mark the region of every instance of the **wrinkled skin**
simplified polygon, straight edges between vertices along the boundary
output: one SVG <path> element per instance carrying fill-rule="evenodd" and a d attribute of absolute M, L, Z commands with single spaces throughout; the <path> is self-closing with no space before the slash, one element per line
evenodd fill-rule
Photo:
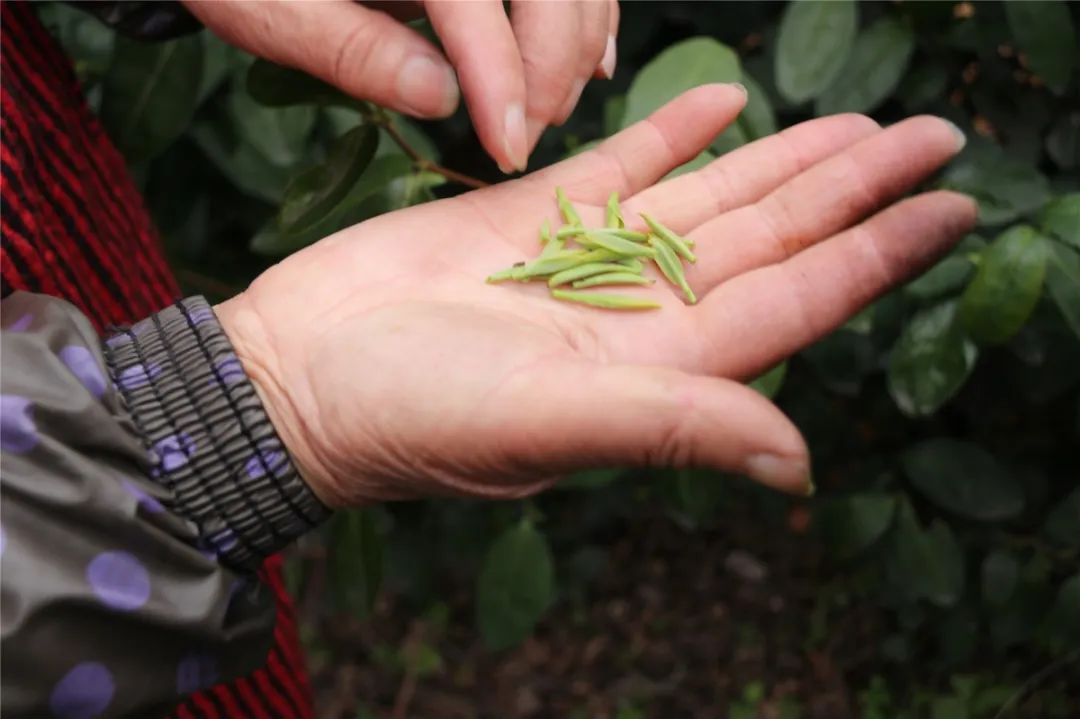
<path fill-rule="evenodd" d="M 813 120 L 734 151 L 691 174 L 659 182 L 669 170 L 697 155 L 739 112 L 746 98 L 738 86 L 712 85 L 693 89 L 593 150 L 515 181 L 375 218 L 317 243 L 265 272 L 247 291 L 218 307 L 219 316 L 302 473 L 328 505 L 339 506 L 396 498 L 444 495 L 511 497 L 536 492 L 571 470 L 609 466 L 698 466 L 743 472 L 784 491 L 804 492 L 809 480 L 809 452 L 798 431 L 776 407 L 742 383 L 828 333 L 886 290 L 930 265 L 974 224 L 976 209 L 968 197 L 942 191 L 895 201 L 951 158 L 962 145 L 962 134 L 940 118 L 916 117 L 883 130 L 867 117 L 848 115 Z M 601 224 L 608 192 L 619 190 L 630 226 L 643 227 L 635 212 L 646 211 L 695 241 L 699 260 L 687 273 L 700 302 L 689 307 L 665 281 L 629 291 L 661 302 L 661 311 L 619 312 L 559 303 L 541 285 L 485 284 L 487 274 L 538 253 L 537 229 L 544 218 L 560 226 L 553 195 L 556 185 L 564 187 L 588 224 Z"/>

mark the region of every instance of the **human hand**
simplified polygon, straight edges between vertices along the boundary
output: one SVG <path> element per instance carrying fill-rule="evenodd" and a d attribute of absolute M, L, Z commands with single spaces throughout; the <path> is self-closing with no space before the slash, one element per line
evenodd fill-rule
<path fill-rule="evenodd" d="M 592 150 L 517 180 L 375 218 L 322 240 L 264 273 L 243 293 L 219 306 L 218 313 L 283 440 L 316 493 L 331 506 L 442 494 L 513 498 L 540 490 L 565 472 L 586 468 L 640 465 L 702 466 L 745 473 L 781 490 L 804 492 L 809 482 L 808 449 L 796 428 L 772 403 L 742 383 L 826 334 L 887 289 L 929 265 L 973 225 L 976 206 L 964 195 L 932 191 L 886 206 L 949 160 L 962 147 L 962 134 L 940 118 L 915 117 L 883 130 L 865 116 L 844 115 L 811 120 L 733 151 L 695 172 L 658 183 L 668 171 L 698 154 L 741 111 L 746 95 L 737 85 L 697 87 Z M 601 225 L 607 193 L 618 189 L 629 226 L 640 210 L 653 214 L 674 230 L 695 240 L 698 261 L 686 274 L 701 301 L 690 307 L 662 280 L 645 290 L 663 309 L 623 313 L 560 303 L 536 285 L 485 284 L 487 274 L 538 253 L 537 227 L 545 217 L 558 227 L 553 187 L 563 186 L 588 225 Z"/>
<path fill-rule="evenodd" d="M 504 172 L 525 169 L 528 156 L 546 125 L 563 123 L 575 107 L 586 82 L 592 76 L 612 77 L 616 59 L 615 37 L 619 16 L 617 0 L 578 0 L 563 2 L 513 1 L 509 18 L 498 0 L 354 3 L 346 0 L 327 2 L 254 2 L 245 0 L 185 1 L 186 7 L 216 34 L 232 44 L 268 60 L 302 70 L 333 84 L 348 94 L 416 117 L 445 117 L 456 110 L 460 88 L 481 143 Z M 446 56 L 421 35 L 386 13 L 406 15 L 425 11 L 446 51 Z"/>

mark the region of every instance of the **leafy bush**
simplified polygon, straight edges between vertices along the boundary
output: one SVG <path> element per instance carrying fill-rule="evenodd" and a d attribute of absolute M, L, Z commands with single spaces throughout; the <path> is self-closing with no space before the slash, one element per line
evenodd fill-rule
<path fill-rule="evenodd" d="M 893 631 L 882 645 L 883 661 L 925 660 L 926 673 L 1063 656 L 1080 643 L 1080 98 L 1077 5 L 1063 2 L 951 3 L 920 2 L 856 3 L 850 1 L 777 4 L 628 3 L 624 5 L 616 81 L 591 84 L 570 123 L 546 134 L 532 160 L 535 167 L 582 149 L 642 117 L 686 88 L 706 82 L 742 81 L 751 95 L 743 116 L 680 173 L 810 116 L 850 111 L 870 113 L 883 124 L 924 111 L 949 118 L 968 133 L 969 145 L 933 184 L 969 193 L 980 203 L 979 228 L 937 265 L 755 383 L 795 418 L 809 438 L 821 493 L 808 506 L 816 533 L 848 598 L 882 607 L 894 616 Z M 463 191 L 475 179 L 497 180 L 462 113 L 444 122 L 419 124 L 347 97 L 298 73 L 251 60 L 205 33 L 154 46 L 116 37 L 76 11 L 50 5 L 42 10 L 73 57 L 92 104 L 131 163 L 182 279 L 189 289 L 219 297 L 244 284 L 267 264 L 337 230 L 382 213 Z M 384 567 L 392 588 L 425 608 L 445 575 L 477 577 L 477 628 L 494 649 L 520 643 L 547 609 L 577 590 L 571 585 L 601 559 L 576 550 L 602 527 L 629 527 L 658 503 L 686 529 L 708 529 L 736 520 L 748 505 L 758 520 L 780 524 L 791 503 L 727 478 L 689 470 L 652 478 L 609 471 L 577 475 L 551 495 L 510 506 L 449 502 L 393 506 L 339 515 L 326 531 L 324 567 L 332 589 L 323 611 L 368 612 Z M 977 715 L 974 684 L 955 684 L 946 701 Z M 589 508 L 582 527 L 543 521 L 568 505 Z M 868 717 L 885 704 L 874 684 L 861 700 Z M 292 565 L 298 584 L 310 575 L 311 560 Z M 826 612 L 838 593 L 822 590 L 818 600 Z"/>

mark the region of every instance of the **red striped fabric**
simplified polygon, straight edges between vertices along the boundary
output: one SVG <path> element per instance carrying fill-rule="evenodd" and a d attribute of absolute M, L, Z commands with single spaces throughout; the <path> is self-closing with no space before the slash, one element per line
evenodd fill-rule
<path fill-rule="evenodd" d="M 161 309 L 179 297 L 179 289 L 169 269 L 148 214 L 119 154 L 86 104 L 67 57 L 37 19 L 28 3 L 5 0 L 0 3 L 2 59 L 0 91 L 0 203 L 0 273 L 3 294 L 20 289 L 60 296 L 78 306 L 101 332 L 110 325 L 131 323 Z M 298 640 L 291 602 L 283 583 L 280 558 L 270 558 L 258 575 L 271 588 L 278 610 L 273 645 L 264 667 L 239 681 L 222 684 L 188 698 L 170 715 L 182 719 L 306 719 L 313 716 L 311 690 Z"/>

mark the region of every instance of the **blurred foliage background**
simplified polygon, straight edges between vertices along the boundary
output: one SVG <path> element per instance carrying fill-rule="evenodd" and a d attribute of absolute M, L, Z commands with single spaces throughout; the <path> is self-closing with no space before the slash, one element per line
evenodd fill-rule
<path fill-rule="evenodd" d="M 545 133 L 530 163 L 533 168 L 557 161 L 643 117 L 682 90 L 704 82 L 742 81 L 751 101 L 738 121 L 681 172 L 813 115 L 866 112 L 885 125 L 918 112 L 948 117 L 969 135 L 968 147 L 932 184 L 970 193 L 980 204 L 980 226 L 938 265 L 755 383 L 796 420 L 810 441 L 820 493 L 812 500 L 790 500 L 729 477 L 700 472 L 589 472 L 532 501 L 496 505 L 468 502 L 411 503 L 340 514 L 322 533 L 304 540 L 288 564 L 325 716 L 786 717 L 1063 717 L 1080 715 L 1080 93 L 1079 4 L 1062 2 L 799 2 L 789 3 L 624 2 L 615 79 L 590 84 L 570 121 Z M 220 300 L 241 288 L 269 264 L 339 229 L 379 214 L 466 191 L 470 178 L 497 183 L 501 175 L 481 150 L 464 111 L 445 121 L 418 123 L 350 99 L 301 74 L 255 61 L 204 32 L 153 45 L 116 36 L 90 16 L 62 4 L 38 8 L 71 55 L 90 102 L 127 158 L 185 288 Z"/>

